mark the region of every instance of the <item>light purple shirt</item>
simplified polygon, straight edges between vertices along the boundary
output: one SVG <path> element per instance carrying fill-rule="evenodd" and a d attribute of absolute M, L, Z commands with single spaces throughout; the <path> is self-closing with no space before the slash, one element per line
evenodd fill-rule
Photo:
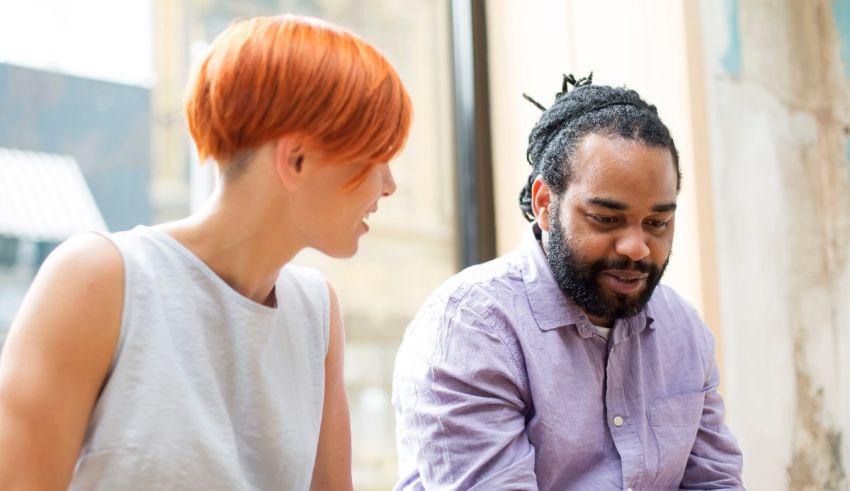
<path fill-rule="evenodd" d="M 532 225 L 520 248 L 494 261 L 467 269 L 449 280 L 431 296 L 408 328 L 396 361 L 392 398 L 396 410 L 400 479 L 396 490 L 441 489 L 520 490 L 611 489 L 741 489 L 742 456 L 736 441 L 724 424 L 723 402 L 717 390 L 719 378 L 712 336 L 694 309 L 669 287 L 658 286 L 645 310 L 634 317 L 616 321 L 608 342 L 596 331 L 583 313 L 560 291 L 536 236 L 539 229 Z"/>

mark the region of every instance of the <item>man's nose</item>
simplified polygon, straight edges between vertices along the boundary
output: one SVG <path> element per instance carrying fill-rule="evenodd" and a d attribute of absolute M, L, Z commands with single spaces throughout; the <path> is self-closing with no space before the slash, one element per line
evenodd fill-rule
<path fill-rule="evenodd" d="M 615 252 L 619 255 L 629 258 L 633 262 L 637 262 L 648 257 L 650 253 L 650 249 L 647 244 L 645 232 L 639 227 L 628 227 L 618 239 L 615 245 Z"/>

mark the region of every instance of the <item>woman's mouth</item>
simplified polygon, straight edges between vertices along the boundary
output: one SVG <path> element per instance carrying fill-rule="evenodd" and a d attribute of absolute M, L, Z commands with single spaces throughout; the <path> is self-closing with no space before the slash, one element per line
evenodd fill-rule
<path fill-rule="evenodd" d="M 377 211 L 377 209 L 370 209 L 370 210 L 366 212 L 361 220 L 362 225 L 366 228 L 366 231 L 368 231 L 369 227 L 368 223 L 370 219 L 371 214 Z"/>

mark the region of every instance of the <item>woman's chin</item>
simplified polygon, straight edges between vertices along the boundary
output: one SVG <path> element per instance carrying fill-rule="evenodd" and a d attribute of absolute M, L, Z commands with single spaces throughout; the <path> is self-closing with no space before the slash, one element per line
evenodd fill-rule
<path fill-rule="evenodd" d="M 344 246 L 340 246 L 320 248 L 319 251 L 330 257 L 340 259 L 352 258 L 359 251 L 359 241 L 353 241 L 355 243 Z"/>

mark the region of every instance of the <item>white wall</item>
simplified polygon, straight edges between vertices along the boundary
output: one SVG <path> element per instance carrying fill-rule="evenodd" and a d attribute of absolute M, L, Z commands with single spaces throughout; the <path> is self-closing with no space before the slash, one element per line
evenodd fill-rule
<path fill-rule="evenodd" d="M 781 2 L 704 0 L 701 5 L 716 210 L 719 269 L 729 423 L 735 427 L 745 455 L 745 479 L 751 489 L 846 489 L 850 458 L 848 439 L 850 407 L 850 273 L 847 262 L 850 257 L 850 182 L 847 165 L 848 81 L 841 63 L 833 1 Z"/>

